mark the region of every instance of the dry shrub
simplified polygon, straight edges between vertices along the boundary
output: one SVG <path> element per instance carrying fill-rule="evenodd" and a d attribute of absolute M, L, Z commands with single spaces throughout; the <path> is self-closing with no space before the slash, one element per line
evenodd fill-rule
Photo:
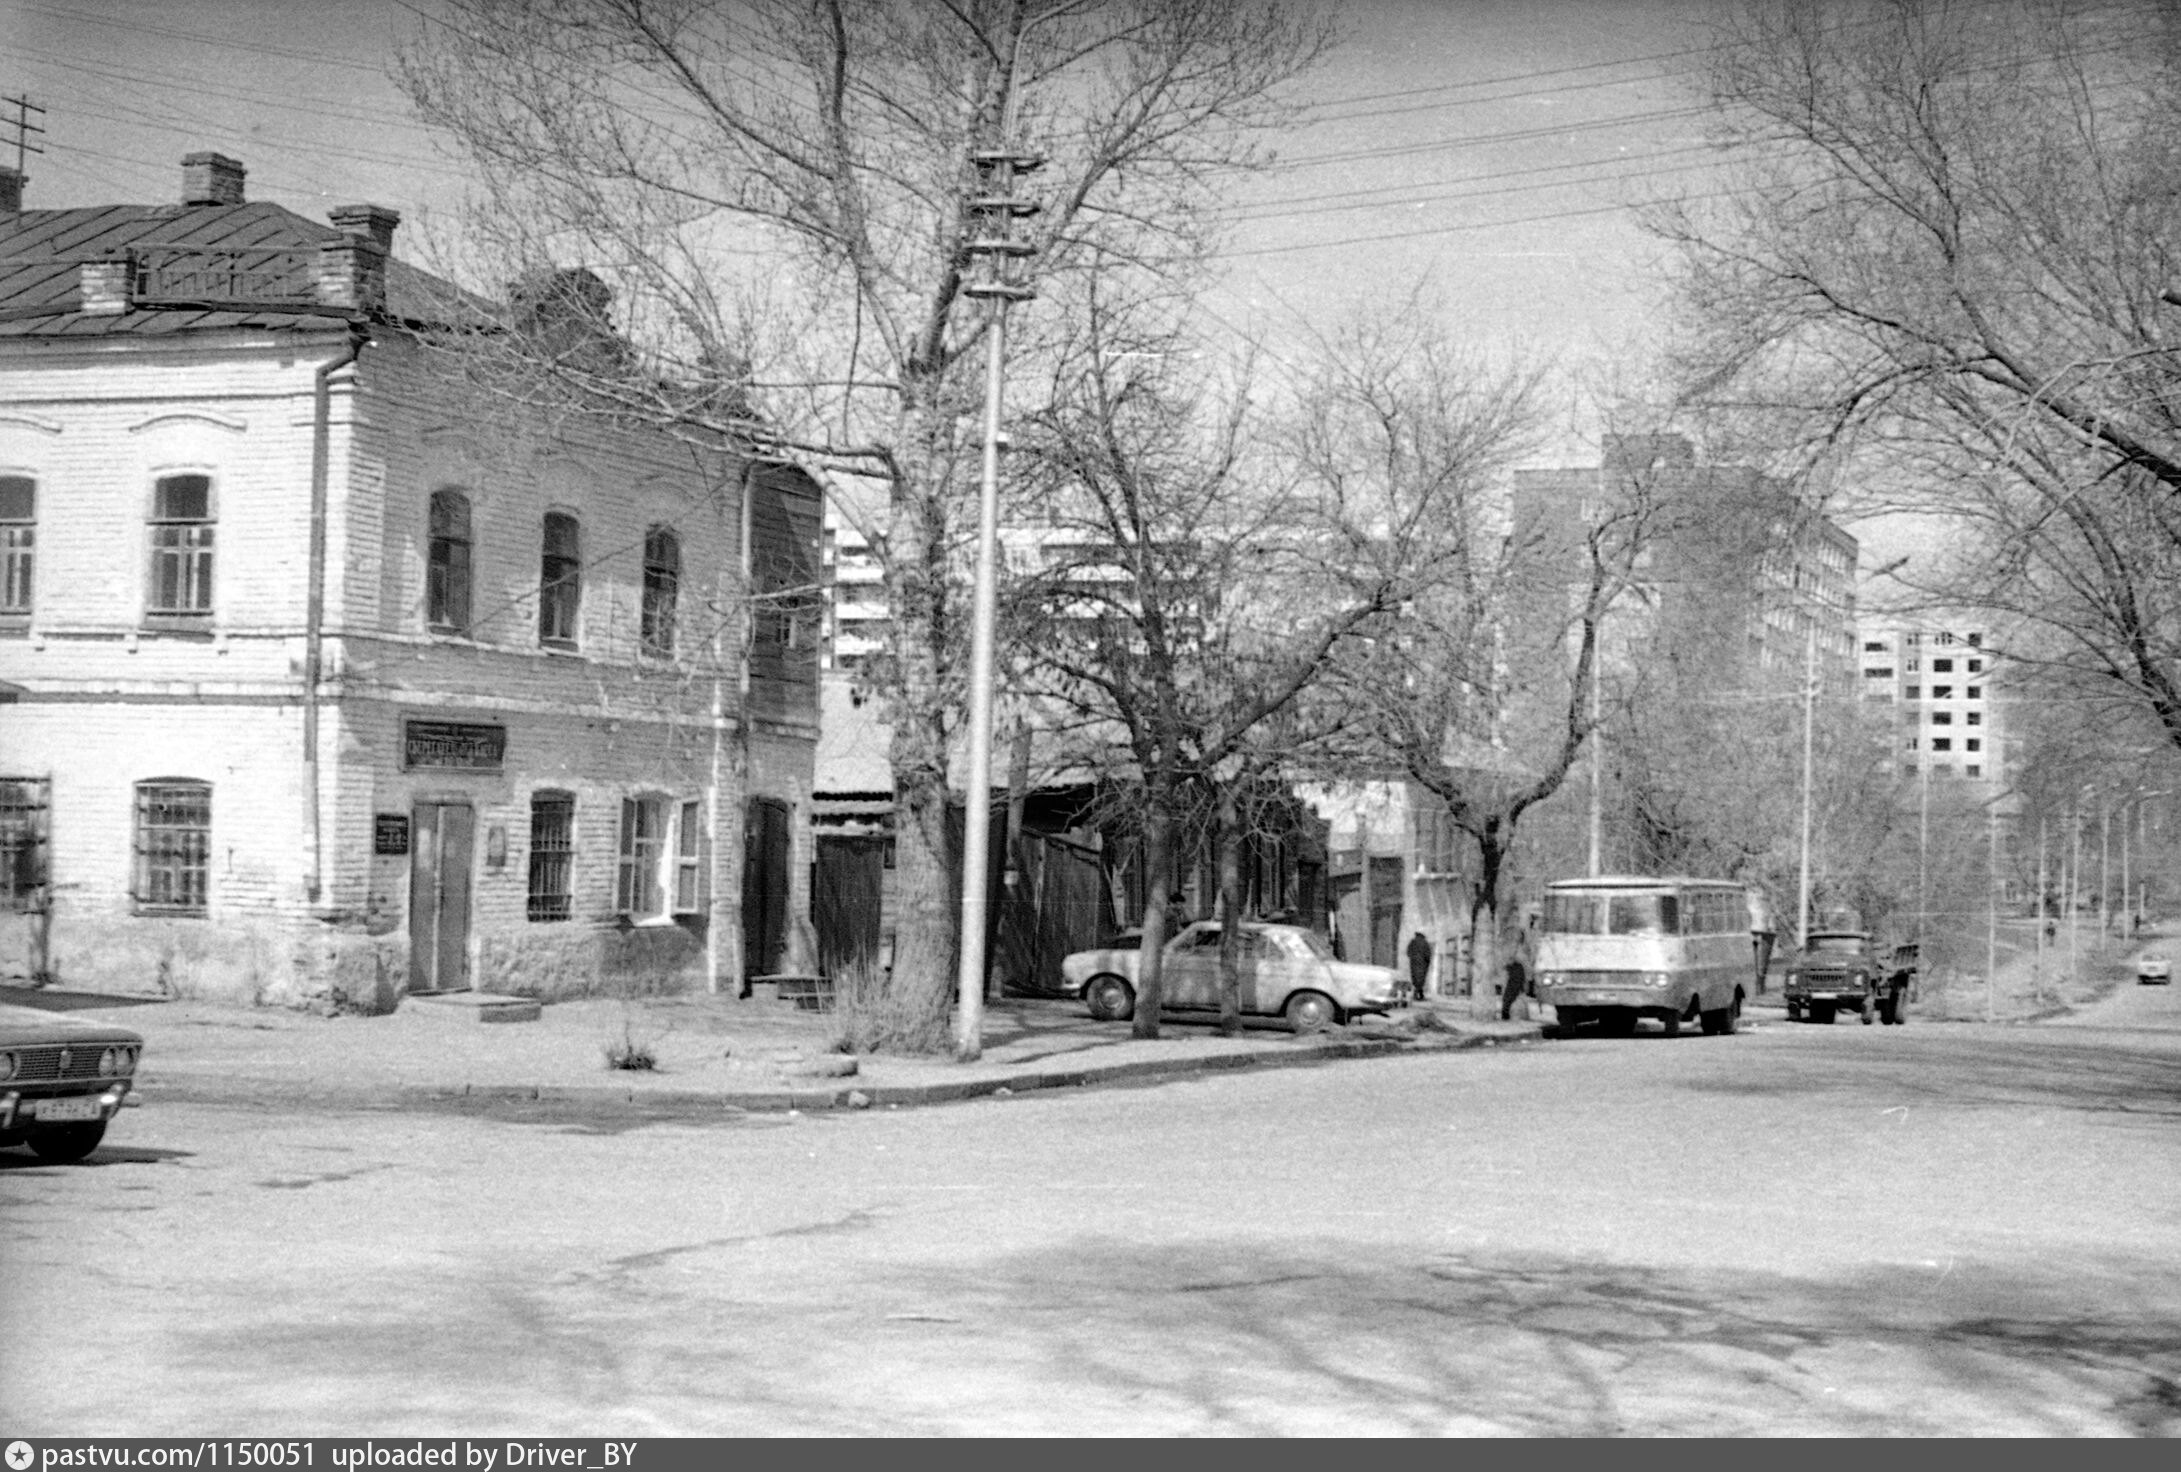
<path fill-rule="evenodd" d="M 617 1039 L 609 1038 L 603 1046 L 607 1067 L 612 1070 L 635 1071 L 651 1071 L 656 1069 L 657 1061 L 654 1043 L 648 1039 L 639 1039 L 635 1036 L 632 1022 L 625 1020 L 622 1036 Z"/>
<path fill-rule="evenodd" d="M 886 971 L 871 962 L 855 962 L 841 968 L 833 975 L 832 1044 L 835 1051 L 853 1054 L 884 1053 L 926 1055 L 946 1053 L 951 1043 L 946 1018 L 936 1018 L 892 995 Z"/>

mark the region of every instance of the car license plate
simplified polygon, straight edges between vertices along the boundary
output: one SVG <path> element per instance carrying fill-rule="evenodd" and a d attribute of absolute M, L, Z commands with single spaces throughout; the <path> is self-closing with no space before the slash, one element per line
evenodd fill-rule
<path fill-rule="evenodd" d="M 98 1097 L 84 1097 L 37 1100 L 35 1117 L 42 1122 L 98 1120 L 103 1117 L 103 1107 Z"/>
<path fill-rule="evenodd" d="M 1584 1001 L 1590 1003 L 1611 1003 L 1619 1000 L 1617 994 L 1609 992 L 1589 992 L 1584 995 Z"/>

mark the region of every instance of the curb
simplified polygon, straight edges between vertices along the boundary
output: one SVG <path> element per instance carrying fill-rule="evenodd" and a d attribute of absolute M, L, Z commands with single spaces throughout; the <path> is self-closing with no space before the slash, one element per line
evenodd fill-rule
<path fill-rule="evenodd" d="M 211 1087 L 202 1075 L 162 1079 L 141 1090 L 147 1100 L 210 1104 L 296 1100 L 333 1108 L 392 1109 L 405 1104 L 539 1104 L 588 1107 L 605 1113 L 632 1110 L 647 1114 L 815 1112 L 955 1103 L 986 1097 L 1115 1083 L 1155 1083 L 1212 1072 L 1299 1067 L 1352 1059 L 1525 1044 L 1538 1041 L 1541 1031 L 1521 1035 L 1441 1034 L 1427 1039 L 1341 1039 L 1290 1052 L 1244 1052 L 1018 1072 L 981 1078 L 887 1085 L 846 1080 L 821 1086 L 711 1091 L 631 1088 L 609 1084 L 405 1084 L 385 1091 L 286 1086 L 259 1078 L 235 1077 L 227 1087 Z"/>

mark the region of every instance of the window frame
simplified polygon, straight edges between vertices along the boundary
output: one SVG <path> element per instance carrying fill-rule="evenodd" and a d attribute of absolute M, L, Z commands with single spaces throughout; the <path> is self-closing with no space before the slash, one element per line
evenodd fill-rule
<path fill-rule="evenodd" d="M 467 636 L 473 629 L 475 550 L 473 502 L 465 489 L 450 486 L 434 490 L 428 498 L 425 618 L 428 630 L 436 634 Z M 459 511 L 459 533 L 452 528 L 453 513 Z M 443 526 L 442 507 L 449 513 Z"/>
<path fill-rule="evenodd" d="M 0 776 L 0 911 L 36 911 L 43 907 L 51 885 L 51 778 Z"/>
<path fill-rule="evenodd" d="M 27 620 L 34 610 L 38 484 L 37 476 L 10 470 L 0 474 L 0 493 L 11 485 L 21 485 L 27 498 L 27 515 L 13 516 L 0 505 L 0 620 Z"/>
<path fill-rule="evenodd" d="M 647 791 L 623 796 L 616 848 L 615 914 L 632 925 L 666 925 L 703 913 L 708 899 L 704 860 L 707 849 L 702 800 L 658 791 Z"/>
<path fill-rule="evenodd" d="M 203 470 L 173 470 L 160 473 L 153 478 L 151 503 L 146 519 L 148 557 L 144 609 L 147 618 L 165 626 L 203 625 L 213 617 L 217 573 L 218 485 L 210 472 Z M 193 517 L 176 515 L 162 503 L 169 488 L 191 481 L 202 481 L 204 515 Z M 177 588 L 177 603 L 162 601 L 170 581 Z M 172 579 L 165 575 L 169 566 L 178 570 Z"/>
<path fill-rule="evenodd" d="M 550 510 L 541 517 L 538 641 L 542 648 L 574 651 L 580 648 L 582 604 L 581 520 L 573 512 Z M 556 548 L 556 525 L 566 528 L 566 548 Z"/>
<path fill-rule="evenodd" d="M 526 897 L 526 920 L 531 923 L 558 923 L 572 920 L 577 827 L 577 806 L 575 794 L 564 789 L 542 788 L 531 792 L 527 856 Z M 541 815 L 557 816 L 561 825 L 559 832 L 550 834 L 541 829 Z"/>
<path fill-rule="evenodd" d="M 679 585 L 682 562 L 679 534 L 671 527 L 660 523 L 647 528 L 644 539 L 639 618 L 639 647 L 642 655 L 665 660 L 674 656 Z"/>
<path fill-rule="evenodd" d="M 132 785 L 132 908 L 136 914 L 177 918 L 204 918 L 209 915 L 213 784 L 190 777 L 162 777 L 141 780 Z M 180 808 L 187 804 L 201 820 L 190 824 L 170 821 L 153 825 L 146 820 L 157 807 Z M 163 887 L 165 897 L 153 897 Z M 158 835 L 179 835 L 158 840 Z"/>

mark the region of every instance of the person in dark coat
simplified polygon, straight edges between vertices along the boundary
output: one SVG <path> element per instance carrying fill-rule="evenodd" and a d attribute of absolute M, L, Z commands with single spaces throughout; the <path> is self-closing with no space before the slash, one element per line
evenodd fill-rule
<path fill-rule="evenodd" d="M 1421 1001 L 1427 994 L 1428 977 L 1435 947 L 1422 931 L 1417 931 L 1407 945 L 1406 951 L 1412 982 L 1412 997 Z"/>
<path fill-rule="evenodd" d="M 1501 991 L 1501 1020 L 1511 1020 L 1511 1012 L 1516 998 L 1526 993 L 1528 985 L 1528 973 L 1520 954 L 1510 955 L 1505 967 L 1505 977 Z"/>

